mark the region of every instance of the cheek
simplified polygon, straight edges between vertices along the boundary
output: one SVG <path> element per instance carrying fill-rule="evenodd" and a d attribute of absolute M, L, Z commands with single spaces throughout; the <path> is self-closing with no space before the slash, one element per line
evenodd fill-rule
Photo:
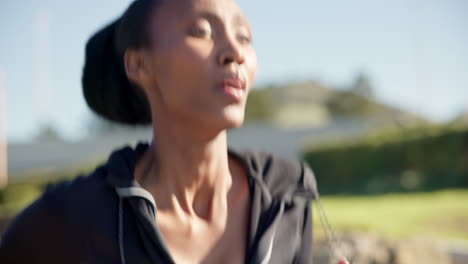
<path fill-rule="evenodd" d="M 211 48 L 206 44 L 204 48 L 202 45 L 183 45 L 177 49 L 173 50 L 172 54 L 172 68 L 178 80 L 195 87 L 205 84 L 204 82 L 208 81 L 210 74 L 213 70 L 213 64 L 209 62 L 211 62 L 210 52 Z"/>
<path fill-rule="evenodd" d="M 196 101 L 195 99 L 203 94 L 203 87 L 210 87 L 212 81 L 210 77 L 214 71 L 212 62 L 210 64 L 212 47 L 206 43 L 203 44 L 190 42 L 189 40 L 178 40 L 161 48 L 156 56 L 157 64 L 155 72 L 156 80 L 158 87 L 163 98 L 167 104 L 185 104 Z"/>
<path fill-rule="evenodd" d="M 246 61 L 245 61 L 247 73 L 248 73 L 249 81 L 249 85 L 252 86 L 254 84 L 256 76 L 258 64 L 257 57 L 255 50 L 252 48 L 253 49 L 249 49 L 246 53 Z"/>

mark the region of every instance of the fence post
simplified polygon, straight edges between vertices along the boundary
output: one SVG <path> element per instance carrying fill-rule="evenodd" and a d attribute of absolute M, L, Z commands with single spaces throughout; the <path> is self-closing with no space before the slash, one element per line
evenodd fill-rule
<path fill-rule="evenodd" d="M 7 152 L 6 128 L 6 104 L 5 93 L 6 95 L 5 78 L 6 78 L 5 73 L 0 66 L 0 189 L 6 188 L 8 181 L 8 167 L 7 159 L 8 161 Z"/>

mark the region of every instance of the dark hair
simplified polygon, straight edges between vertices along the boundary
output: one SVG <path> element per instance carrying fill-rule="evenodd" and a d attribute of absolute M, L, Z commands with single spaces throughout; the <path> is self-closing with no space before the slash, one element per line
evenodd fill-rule
<path fill-rule="evenodd" d="M 146 125 L 151 123 L 151 113 L 148 101 L 142 89 L 128 79 L 124 66 L 124 55 L 126 50 L 130 48 L 137 49 L 148 46 L 149 42 L 148 26 L 151 13 L 160 1 L 156 0 L 135 0 L 128 8 L 120 18 L 95 33 L 87 42 L 85 52 L 85 61 L 82 78 L 82 86 L 85 99 L 89 107 L 96 113 L 106 119 L 123 124 L 134 125 Z"/>

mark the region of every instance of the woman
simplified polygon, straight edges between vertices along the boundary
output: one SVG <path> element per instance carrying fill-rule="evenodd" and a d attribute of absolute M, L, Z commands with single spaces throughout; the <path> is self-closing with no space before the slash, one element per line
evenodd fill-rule
<path fill-rule="evenodd" d="M 0 263 L 278 263 L 312 263 L 312 211 L 310 201 L 315 193 L 315 181 L 310 169 L 302 163 L 281 159 L 265 153 L 238 151 L 227 147 L 226 130 L 242 125 L 248 91 L 252 87 L 257 67 L 256 55 L 252 43 L 252 30 L 247 20 L 233 0 L 136 0 L 117 21 L 96 33 L 87 43 L 83 82 L 84 94 L 89 106 L 98 114 L 108 119 L 125 124 L 153 124 L 153 140 L 150 144 L 140 143 L 135 149 L 128 147 L 115 151 L 106 163 L 91 174 L 50 188 L 34 203 L 16 218 L 5 233 L 0 249 Z"/>

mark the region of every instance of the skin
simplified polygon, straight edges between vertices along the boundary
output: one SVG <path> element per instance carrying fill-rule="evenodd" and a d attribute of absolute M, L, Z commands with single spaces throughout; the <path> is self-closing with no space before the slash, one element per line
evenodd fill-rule
<path fill-rule="evenodd" d="M 135 179 L 154 196 L 158 207 L 157 222 L 169 251 L 176 263 L 244 263 L 250 207 L 249 187 L 245 170 L 242 164 L 227 152 L 226 130 L 242 125 L 248 90 L 252 86 L 257 68 L 257 58 L 251 43 L 251 27 L 234 0 L 166 0 L 154 11 L 150 21 L 150 47 L 137 50 L 127 50 L 125 57 L 126 76 L 141 87 L 147 96 L 151 108 L 153 123 L 153 141 L 148 150 L 136 164 Z M 237 74 L 245 83 L 245 95 L 236 101 L 225 92 L 220 84 L 225 78 Z"/>

